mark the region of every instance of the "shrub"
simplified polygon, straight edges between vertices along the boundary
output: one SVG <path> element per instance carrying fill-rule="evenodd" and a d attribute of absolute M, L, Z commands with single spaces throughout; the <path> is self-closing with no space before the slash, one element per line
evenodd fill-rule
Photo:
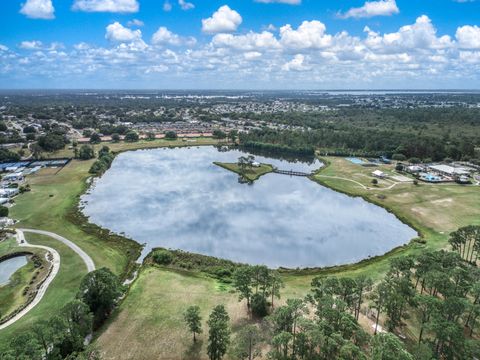
<path fill-rule="evenodd" d="M 88 160 L 94 158 L 94 151 L 92 147 L 87 145 L 82 145 L 80 148 L 78 157 L 82 160 Z"/>
<path fill-rule="evenodd" d="M 139 137 L 137 133 L 133 131 L 129 131 L 125 136 L 124 140 L 127 142 L 135 142 L 139 140 Z"/>
<path fill-rule="evenodd" d="M 393 154 L 392 156 L 392 160 L 399 161 L 404 161 L 406 160 L 406 156 L 402 154 L 398 153 L 397 154 Z"/>
<path fill-rule="evenodd" d="M 0 217 L 8 217 L 9 213 L 9 209 L 7 207 L 3 206 L 0 205 Z"/>
<path fill-rule="evenodd" d="M 253 315 L 257 317 L 265 317 L 267 314 L 267 302 L 265 298 L 265 297 L 258 293 L 257 293 L 252 296 L 251 301 L 251 310 Z"/>
<path fill-rule="evenodd" d="M 178 139 L 176 138 L 178 137 L 176 132 L 172 131 L 167 131 L 165 134 L 165 139 L 172 140 Z"/>
<path fill-rule="evenodd" d="M 93 133 L 90 137 L 90 143 L 95 144 L 97 144 L 101 142 L 101 138 L 98 133 Z"/>
<path fill-rule="evenodd" d="M 172 255 L 169 251 L 165 250 L 156 250 L 152 255 L 154 262 L 160 265 L 166 265 L 170 264 L 173 260 L 173 256 Z"/>

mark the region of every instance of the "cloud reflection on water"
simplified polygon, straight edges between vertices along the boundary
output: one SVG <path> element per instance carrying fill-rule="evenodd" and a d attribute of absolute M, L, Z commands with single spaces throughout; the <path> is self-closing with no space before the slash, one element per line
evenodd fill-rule
<path fill-rule="evenodd" d="M 407 242 L 416 235 L 415 231 L 402 223 L 388 212 L 359 198 L 352 198 L 321 186 L 305 178 L 273 174 L 267 174 L 250 186 L 237 183 L 237 175 L 213 165 L 212 161 L 233 162 L 242 154 L 237 151 L 219 152 L 214 147 L 145 150 L 123 153 L 116 158 L 111 168 L 97 183 L 95 189 L 82 198 L 88 202 L 84 210 L 92 222 L 119 233 L 123 232 L 141 243 L 147 243 L 143 256 L 156 246 L 179 249 L 255 264 L 290 267 L 324 266 L 355 262 L 370 256 L 379 255 Z M 319 163 L 313 164 L 292 163 L 256 156 L 258 161 L 270 163 L 287 170 L 310 171 L 319 167 Z"/>

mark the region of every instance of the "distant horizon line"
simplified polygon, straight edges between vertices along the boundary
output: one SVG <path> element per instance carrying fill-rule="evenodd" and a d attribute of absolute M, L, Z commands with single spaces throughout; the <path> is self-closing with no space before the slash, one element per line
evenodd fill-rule
<path fill-rule="evenodd" d="M 308 91 L 317 92 L 336 92 L 347 91 L 368 92 L 383 91 L 392 92 L 396 91 L 409 92 L 480 92 L 480 88 L 468 88 L 464 89 L 460 88 L 434 88 L 430 89 L 402 88 L 348 88 L 326 89 L 256 89 L 240 88 L 238 89 L 218 88 L 205 89 L 195 88 L 119 88 L 0 88 L 0 92 L 31 91 L 198 91 L 209 91 L 213 92 L 232 91 L 271 92 L 304 92 Z"/>

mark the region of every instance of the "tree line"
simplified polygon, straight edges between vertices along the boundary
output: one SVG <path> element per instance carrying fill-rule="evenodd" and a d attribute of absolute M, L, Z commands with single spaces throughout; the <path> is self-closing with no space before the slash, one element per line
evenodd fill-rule
<path fill-rule="evenodd" d="M 283 283 L 278 273 L 263 266 L 241 266 L 234 271 L 232 287 L 239 296 L 239 301 L 245 301 L 250 321 L 232 333 L 228 315 L 222 305 L 216 307 L 210 315 L 207 353 L 212 360 L 219 360 L 226 356 L 235 359 L 253 359 L 261 357 L 276 360 L 328 360 L 332 359 L 353 360 L 392 360 L 471 359 L 480 357 L 480 344 L 476 337 L 480 315 L 480 271 L 476 265 L 480 239 L 480 226 L 468 226 L 452 233 L 449 241 L 455 251 L 437 250 L 426 250 L 417 256 L 404 256 L 392 259 L 386 275 L 376 283 L 366 276 L 348 277 L 316 277 L 312 280 L 310 293 L 304 298 L 289 298 L 281 306 L 274 306 L 274 298 L 279 297 Z M 202 320 L 200 308 L 194 305 L 185 310 L 184 319 L 195 340 L 202 331 Z M 374 335 L 370 335 L 364 325 L 370 326 Z M 408 332 L 409 340 L 402 340 Z"/>

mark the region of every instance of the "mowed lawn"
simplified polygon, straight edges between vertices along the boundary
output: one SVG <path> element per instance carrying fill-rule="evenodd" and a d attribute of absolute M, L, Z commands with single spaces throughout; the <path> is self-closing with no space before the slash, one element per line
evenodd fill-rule
<path fill-rule="evenodd" d="M 9 343 L 15 335 L 29 330 L 32 324 L 42 320 L 48 321 L 52 315 L 56 314 L 66 303 L 74 299 L 79 287 L 82 278 L 87 272 L 86 266 L 81 258 L 72 250 L 69 247 L 58 241 L 42 235 L 25 233 L 26 240 L 31 244 L 48 246 L 55 249 L 59 252 L 61 259 L 60 269 L 58 274 L 50 285 L 44 297 L 40 303 L 26 315 L 18 321 L 6 328 L 0 331 L 0 347 Z"/>
<path fill-rule="evenodd" d="M 96 237 L 85 232 L 66 218 L 66 214 L 77 204 L 80 195 L 87 186 L 86 181 L 89 176 L 88 171 L 94 160 L 84 161 L 74 160 L 62 169 L 43 169 L 33 176 L 27 177 L 32 190 L 19 196 L 15 200 L 16 204 L 11 210 L 11 216 L 19 221 L 18 227 L 46 230 L 56 233 L 74 242 L 92 257 L 97 268 L 105 266 L 120 275 L 128 264 L 128 258 L 122 249 L 112 247 L 106 244 Z"/>

